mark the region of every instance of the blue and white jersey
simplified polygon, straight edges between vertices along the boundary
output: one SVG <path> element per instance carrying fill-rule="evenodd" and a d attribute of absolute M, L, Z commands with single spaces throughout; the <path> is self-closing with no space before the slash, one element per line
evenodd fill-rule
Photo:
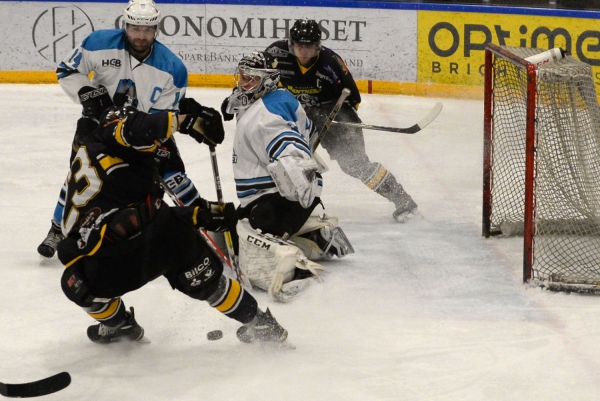
<path fill-rule="evenodd" d="M 268 164 L 285 155 L 306 159 L 311 159 L 312 155 L 309 145 L 309 139 L 312 123 L 296 98 L 287 89 L 279 89 L 265 95 L 246 109 L 239 112 L 237 116 L 237 123 L 233 149 L 233 170 L 238 198 L 243 208 L 264 194 L 279 193 L 276 185 L 267 168 Z M 320 179 L 318 185 L 323 186 Z"/>
<path fill-rule="evenodd" d="M 179 101 L 185 94 L 188 78 L 187 69 L 181 60 L 160 42 L 155 41 L 150 55 L 141 63 L 127 51 L 125 31 L 121 29 L 110 30 L 99 30 L 92 33 L 60 63 L 57 69 L 59 84 L 72 100 L 79 104 L 77 92 L 84 86 L 105 86 L 112 98 L 116 92 L 126 94 L 129 98 L 129 102 L 143 112 L 152 113 L 168 110 L 178 110 Z M 90 82 L 88 76 L 92 71 L 94 74 Z"/>

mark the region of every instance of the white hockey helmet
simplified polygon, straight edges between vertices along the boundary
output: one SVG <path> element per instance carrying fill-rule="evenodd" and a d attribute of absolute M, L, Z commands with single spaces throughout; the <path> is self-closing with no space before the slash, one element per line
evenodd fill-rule
<path fill-rule="evenodd" d="M 160 13 L 156 7 L 156 4 L 151 0 L 130 0 L 123 13 L 123 23 L 128 24 L 142 26 L 155 26 L 159 24 L 160 20 Z"/>

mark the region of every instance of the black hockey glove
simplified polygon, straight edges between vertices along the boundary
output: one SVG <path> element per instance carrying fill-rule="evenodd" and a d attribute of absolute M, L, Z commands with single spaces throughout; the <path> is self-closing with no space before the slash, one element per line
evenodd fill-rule
<path fill-rule="evenodd" d="M 193 138 L 200 143 L 206 143 L 214 146 L 223 142 L 225 134 L 221 117 L 217 110 L 211 108 L 203 107 L 199 113 L 189 114 L 187 115 L 179 128 L 179 132 L 190 135 Z"/>
<path fill-rule="evenodd" d="M 227 109 L 229 102 L 229 97 L 226 97 L 222 103 L 221 108 L 221 112 L 224 121 L 228 121 L 233 120 L 234 116 L 234 114 L 227 113 Z"/>
<path fill-rule="evenodd" d="M 200 206 L 197 206 L 194 212 L 195 218 L 195 226 L 199 228 L 203 228 L 209 231 L 217 232 L 228 231 L 234 231 L 237 224 L 237 214 L 233 203 L 226 203 L 223 213 L 219 212 L 219 205 L 213 202 L 208 202 L 210 208 L 204 208 Z"/>
<path fill-rule="evenodd" d="M 179 105 L 179 110 L 181 114 L 196 114 L 200 113 L 203 107 L 194 99 L 192 98 L 184 98 L 180 100 Z"/>
<path fill-rule="evenodd" d="M 98 121 L 105 110 L 114 105 L 112 100 L 106 88 L 102 85 L 96 89 L 90 86 L 83 86 L 78 92 L 79 101 L 83 107 L 83 115 Z"/>

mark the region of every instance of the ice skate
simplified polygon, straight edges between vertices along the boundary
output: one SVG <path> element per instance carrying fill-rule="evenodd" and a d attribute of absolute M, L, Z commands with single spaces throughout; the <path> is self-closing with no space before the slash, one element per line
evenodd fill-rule
<path fill-rule="evenodd" d="M 271 314 L 268 307 L 264 313 L 259 309 L 255 318 L 250 322 L 239 328 L 236 333 L 239 340 L 245 343 L 263 342 L 264 343 L 282 343 L 286 341 L 288 334 L 287 330 L 280 326 L 276 320 Z"/>
<path fill-rule="evenodd" d="M 60 242 L 65 238 L 62 233 L 60 226 L 59 226 L 53 222 L 47 236 L 42 243 L 38 246 L 37 250 L 40 255 L 46 258 L 52 258 L 56 252 L 57 247 Z"/>
<path fill-rule="evenodd" d="M 393 218 L 397 221 L 401 223 L 405 222 L 416 215 L 418 206 L 417 205 L 408 194 L 405 194 L 405 197 L 395 202 L 396 209 L 393 213 Z"/>
<path fill-rule="evenodd" d="M 101 324 L 89 326 L 87 332 L 88 338 L 95 343 L 106 344 L 123 340 L 134 341 L 141 342 L 144 336 L 144 329 L 136 322 L 133 307 L 131 307 L 130 312 L 126 312 L 126 320 L 116 327 L 112 327 Z"/>

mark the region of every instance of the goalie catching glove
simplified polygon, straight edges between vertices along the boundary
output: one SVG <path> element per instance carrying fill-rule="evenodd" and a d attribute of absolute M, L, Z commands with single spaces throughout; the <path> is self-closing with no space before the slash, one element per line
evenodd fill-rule
<path fill-rule="evenodd" d="M 319 167 L 318 163 L 313 159 L 307 159 L 291 156 L 283 156 L 266 167 L 273 178 L 280 194 L 287 199 L 293 201 L 298 201 L 302 207 L 306 209 L 311 206 L 315 198 L 320 196 L 322 188 L 322 180 L 320 174 L 318 173 Z"/>
<path fill-rule="evenodd" d="M 212 108 L 202 106 L 192 98 L 185 98 L 180 101 L 180 110 L 181 114 L 186 116 L 179 128 L 179 132 L 189 135 L 198 142 L 214 146 L 223 142 L 224 138 L 224 130 L 221 116 L 218 111 Z"/>
<path fill-rule="evenodd" d="M 114 106 L 113 102 L 105 86 L 102 85 L 97 88 L 86 86 L 82 87 L 78 92 L 79 101 L 83 108 L 83 115 L 92 119 L 98 122 L 104 111 L 110 107 Z"/>

